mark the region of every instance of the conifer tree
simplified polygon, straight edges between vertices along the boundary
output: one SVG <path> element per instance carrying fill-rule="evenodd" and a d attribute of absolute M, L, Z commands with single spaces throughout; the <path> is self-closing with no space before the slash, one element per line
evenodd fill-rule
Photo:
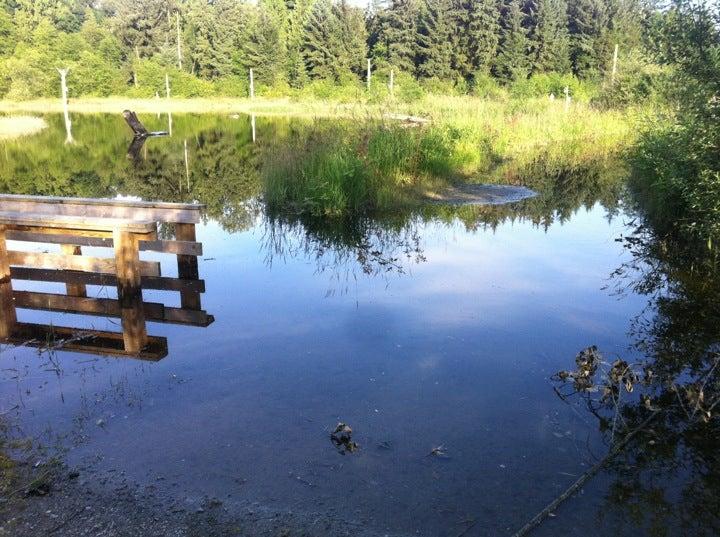
<path fill-rule="evenodd" d="M 455 27 L 451 0 L 428 0 L 427 5 L 420 17 L 418 28 L 418 73 L 422 76 L 429 78 L 449 79 L 453 77 L 452 63 L 453 53 L 452 37 Z"/>
<path fill-rule="evenodd" d="M 341 81 L 351 74 L 361 74 L 366 57 L 366 31 L 362 11 L 352 7 L 344 0 L 337 2 L 330 0 L 319 0 L 315 5 L 306 23 L 302 49 L 308 73 L 314 78 L 323 78 Z"/>
<path fill-rule="evenodd" d="M 265 8 L 260 8 L 256 20 L 251 23 L 252 31 L 245 46 L 244 57 L 245 68 L 254 70 L 255 80 L 267 84 L 274 84 L 284 79 L 285 56 L 283 42 L 281 38 L 281 30 L 277 21 Z"/>
<path fill-rule="evenodd" d="M 564 0 L 534 0 L 531 5 L 532 15 L 532 27 L 529 38 L 531 43 L 532 67 L 532 72 L 554 72 L 563 73 L 569 71 L 570 66 L 568 26 L 567 21 L 567 6 Z"/>
<path fill-rule="evenodd" d="M 527 78 L 530 70 L 529 51 L 529 42 L 525 26 L 526 16 L 522 8 L 521 0 L 510 0 L 505 7 L 501 34 L 500 51 L 495 64 L 495 71 L 502 80 L 509 82 Z"/>
<path fill-rule="evenodd" d="M 415 73 L 417 50 L 417 26 L 419 14 L 419 6 L 416 0 L 391 0 L 390 7 L 382 12 L 381 28 L 379 32 L 378 43 L 385 51 L 387 63 L 397 69 L 410 73 Z"/>
<path fill-rule="evenodd" d="M 292 87 L 301 88 L 308 80 L 308 75 L 302 50 L 304 35 L 304 28 L 308 18 L 312 10 L 315 0 L 285 0 L 288 15 L 287 34 L 286 38 L 287 62 L 286 68 L 288 75 L 288 81 Z"/>
<path fill-rule="evenodd" d="M 608 53 L 608 48 L 607 38 L 609 22 L 608 5 L 607 0 L 574 0 L 569 6 L 569 27 L 571 39 L 571 59 L 574 72 L 581 76 L 587 75 L 598 72 L 602 67 Z"/>
<path fill-rule="evenodd" d="M 500 36 L 500 10 L 497 0 L 471 0 L 468 7 L 467 24 L 468 62 L 472 71 L 483 71 L 489 73 L 497 52 Z"/>

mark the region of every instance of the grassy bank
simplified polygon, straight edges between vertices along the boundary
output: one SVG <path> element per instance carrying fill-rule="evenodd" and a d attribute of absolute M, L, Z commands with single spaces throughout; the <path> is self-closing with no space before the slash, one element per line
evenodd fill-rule
<path fill-rule="evenodd" d="M 69 112 L 74 113 L 91 114 L 100 113 L 117 114 L 127 109 L 140 113 L 207 113 L 224 114 L 239 113 L 265 115 L 287 115 L 311 117 L 345 117 L 365 113 L 382 114 L 382 107 L 359 103 L 353 104 L 328 101 L 293 101 L 287 98 L 258 98 L 253 100 L 233 98 L 195 98 L 145 99 L 114 97 L 107 98 L 90 98 L 70 99 L 69 104 Z M 64 110 L 60 99 L 37 99 L 25 101 L 14 101 L 0 100 L 0 113 L 60 113 Z"/>
<path fill-rule="evenodd" d="M 600 167 L 615 159 L 634 139 L 634 111 L 603 111 L 583 102 L 552 100 L 546 97 L 514 99 L 505 94 L 491 98 L 467 96 L 425 95 L 409 103 L 394 101 L 345 103 L 329 100 L 299 99 L 86 99 L 70 101 L 70 113 L 118 113 L 126 108 L 141 113 L 203 113 L 225 115 L 253 113 L 257 115 L 339 120 L 312 123 L 294 133 L 273 137 L 271 145 L 263 144 L 262 173 L 266 203 L 273 210 L 320 215 L 354 214 L 414 205 L 455 183 L 470 182 L 523 184 L 540 190 L 552 188 L 554 183 Z M 60 112 L 59 100 L 17 103 L 0 102 L 0 112 Z M 428 118 L 427 124 L 410 124 L 397 117 L 409 115 Z"/>
<path fill-rule="evenodd" d="M 555 183 L 606 167 L 617 168 L 616 161 L 633 140 L 634 112 L 599 111 L 584 103 L 566 103 L 546 99 L 516 100 L 486 100 L 468 97 L 428 97 L 395 111 L 430 118 L 428 125 L 411 128 L 393 121 L 357 121 L 316 132 L 310 137 L 299 137 L 274 148 L 273 157 L 264 164 L 265 198 L 271 210 L 288 210 L 316 215 L 338 215 L 390 209 L 416 204 L 455 183 L 470 182 L 524 184 L 540 190 L 553 188 Z"/>

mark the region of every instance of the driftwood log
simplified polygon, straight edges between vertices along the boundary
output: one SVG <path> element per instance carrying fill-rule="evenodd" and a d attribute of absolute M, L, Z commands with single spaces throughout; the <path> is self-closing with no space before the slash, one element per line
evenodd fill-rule
<path fill-rule="evenodd" d="M 138 118 L 135 112 L 128 110 L 123 110 L 123 117 L 133 132 L 134 137 L 139 138 L 145 138 L 151 136 L 164 136 L 168 135 L 168 132 L 162 131 L 149 132 Z"/>

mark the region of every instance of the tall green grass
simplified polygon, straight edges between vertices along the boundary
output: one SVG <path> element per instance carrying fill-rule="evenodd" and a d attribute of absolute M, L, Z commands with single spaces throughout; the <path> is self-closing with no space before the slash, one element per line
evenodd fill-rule
<path fill-rule="evenodd" d="M 416 128 L 404 128 L 396 124 L 370 122 L 362 125 L 349 125 L 321 128 L 309 135 L 300 133 L 288 141 L 284 140 L 270 152 L 263 167 L 265 185 L 264 198 L 269 209 L 329 216 L 360 213 L 412 205 L 427 192 L 439 188 L 457 178 L 457 171 L 473 157 L 461 148 L 462 133 L 447 127 L 422 129 Z"/>
<path fill-rule="evenodd" d="M 548 180 L 575 175 L 618 158 L 622 151 L 633 140 L 632 111 L 600 111 L 582 103 L 566 103 L 544 99 L 493 101 L 466 97 L 426 98 L 403 111 L 431 118 L 431 124 L 412 128 L 390 121 L 359 120 L 327 127 L 318 123 L 311 127 L 311 133 L 300 133 L 288 142 L 284 139 L 266 157 L 262 172 L 265 182 L 265 200 L 270 210 L 333 216 L 389 209 L 421 203 L 425 197 L 458 182 L 506 183 L 548 187 Z"/>

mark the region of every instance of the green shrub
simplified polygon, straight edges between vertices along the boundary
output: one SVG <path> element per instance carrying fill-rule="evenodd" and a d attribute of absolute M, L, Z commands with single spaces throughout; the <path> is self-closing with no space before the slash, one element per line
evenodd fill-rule
<path fill-rule="evenodd" d="M 583 82 L 572 75 L 568 74 L 550 73 L 541 73 L 532 76 L 528 79 L 519 80 L 512 85 L 510 91 L 512 96 L 516 98 L 529 98 L 553 95 L 557 98 L 564 97 L 564 91 L 566 87 L 569 89 L 570 96 L 577 101 L 587 101 L 593 92 L 593 86 L 591 82 Z"/>
<path fill-rule="evenodd" d="M 477 72 L 473 75 L 470 87 L 470 93 L 475 96 L 483 98 L 500 98 L 504 96 L 505 92 L 498 82 L 498 80 L 485 72 Z"/>
<path fill-rule="evenodd" d="M 632 55 L 629 59 L 622 62 L 614 81 L 606 80 L 593 102 L 605 108 L 622 108 L 638 104 L 645 104 L 649 100 L 658 100 L 668 82 L 668 69 L 652 63 L 636 55 Z"/>

